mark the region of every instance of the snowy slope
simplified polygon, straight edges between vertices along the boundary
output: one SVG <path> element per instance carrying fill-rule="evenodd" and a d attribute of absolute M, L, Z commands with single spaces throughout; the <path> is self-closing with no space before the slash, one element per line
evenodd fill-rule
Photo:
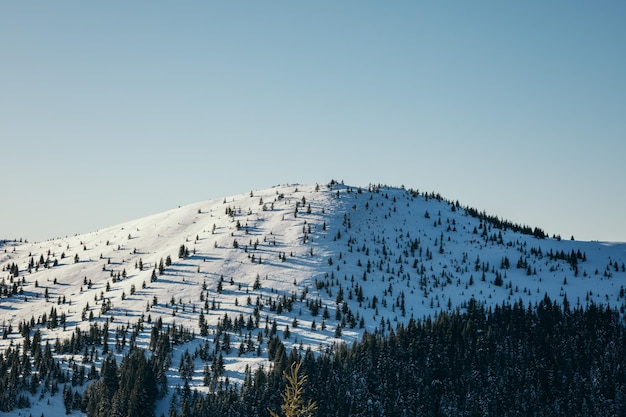
<path fill-rule="evenodd" d="M 356 341 L 364 331 L 380 331 L 411 319 L 434 315 L 443 310 L 461 308 L 472 297 L 488 305 L 521 302 L 533 305 L 547 295 L 554 300 L 567 299 L 571 306 L 597 303 L 624 309 L 623 288 L 626 282 L 626 244 L 542 239 L 497 227 L 470 214 L 459 205 L 430 194 L 386 186 L 351 187 L 338 184 L 318 185 L 286 185 L 186 206 L 83 235 L 35 243 L 5 242 L 0 248 L 1 278 L 0 329 L 13 328 L 0 342 L 0 351 L 21 342 L 18 325 L 25 321 L 39 322 L 55 309 L 58 316 L 65 315 L 65 328 L 40 326 L 44 341 L 68 338 L 77 326 L 85 330 L 93 323 L 109 322 L 111 345 L 115 339 L 115 329 L 162 317 L 163 322 L 195 329 L 195 340 L 177 347 L 177 352 L 193 351 L 203 343 L 214 343 L 213 332 L 226 313 L 230 319 L 259 317 L 259 325 L 251 331 L 256 349 L 238 353 L 240 343 L 246 340 L 247 330 L 232 335 L 230 353 L 224 352 L 226 373 L 232 383 L 242 380 L 245 367 L 267 366 L 267 343 L 258 343 L 257 334 L 275 321 L 280 335 L 288 326 L 290 335 L 284 342 L 288 350 L 310 347 L 317 352 L 340 341 Z M 33 415 L 63 407 L 58 394 L 54 398 L 33 396 Z M 175 355 L 167 381 L 171 387 L 182 384 L 178 372 L 179 355 Z M 201 391 L 209 391 L 202 383 L 203 362 L 196 358 L 193 385 Z M 199 337 L 199 319 L 201 311 L 209 325 L 209 336 Z M 146 324 L 138 339 L 138 346 L 147 347 L 151 325 Z M 170 256 L 172 262 L 160 275 L 158 265 Z M 165 399 L 156 415 L 168 411 Z M 179 258 L 181 247 L 189 254 Z"/>

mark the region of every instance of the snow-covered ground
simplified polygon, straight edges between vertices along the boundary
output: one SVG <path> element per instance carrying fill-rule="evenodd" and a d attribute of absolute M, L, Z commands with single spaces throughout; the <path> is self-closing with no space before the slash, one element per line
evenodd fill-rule
<path fill-rule="evenodd" d="M 365 332 L 381 331 L 400 322 L 432 316 L 443 310 L 462 308 L 471 297 L 490 306 L 518 301 L 532 305 L 547 296 L 561 302 L 566 296 L 571 308 L 589 303 L 606 304 L 623 310 L 626 304 L 623 293 L 626 282 L 626 244 L 545 239 L 498 228 L 467 213 L 461 206 L 434 196 L 383 186 L 350 187 L 339 184 L 287 185 L 189 205 L 83 235 L 34 243 L 5 242 L 0 248 L 0 284 L 10 292 L 15 285 L 18 294 L 0 298 L 0 330 L 11 325 L 13 331 L 0 341 L 0 352 L 22 341 L 17 329 L 22 321 L 39 321 L 55 309 L 58 317 L 65 315 L 66 327 L 40 327 L 44 343 L 68 338 L 77 326 L 86 331 L 91 323 L 110 322 L 109 344 L 114 345 L 116 327 L 159 318 L 165 322 L 195 329 L 196 339 L 177 348 L 167 380 L 171 388 L 181 384 L 178 370 L 180 354 L 207 342 L 213 344 L 215 326 L 227 314 L 232 320 L 243 314 L 245 321 L 259 308 L 260 323 L 251 333 L 257 347 L 257 333 L 276 321 L 279 335 L 289 326 L 290 335 L 284 342 L 287 350 L 310 347 L 317 352 L 340 341 L 353 342 Z M 245 328 L 240 336 L 233 335 L 230 353 L 224 352 L 226 373 L 231 383 L 241 382 L 245 367 L 268 366 L 266 340 L 260 344 L 262 355 L 251 352 L 238 355 L 238 347 L 248 332 Z M 60 393 L 53 397 L 31 397 L 32 409 L 13 411 L 7 415 L 60 415 L 65 413 Z M 202 384 L 204 363 L 196 358 L 193 386 L 202 391 L 209 389 Z M 199 337 L 199 317 L 202 310 L 209 326 L 209 336 Z M 139 346 L 148 346 L 151 326 L 147 324 L 138 339 Z M 157 267 L 170 256 L 172 262 L 161 275 Z M 167 413 L 167 399 L 162 401 L 156 414 Z M 279 301 L 295 297 L 290 311 Z M 308 305 L 320 305 L 316 315 Z M 189 256 L 178 257 L 182 246 Z M 335 319 L 339 308 L 342 320 Z M 329 318 L 323 319 L 324 308 Z"/>

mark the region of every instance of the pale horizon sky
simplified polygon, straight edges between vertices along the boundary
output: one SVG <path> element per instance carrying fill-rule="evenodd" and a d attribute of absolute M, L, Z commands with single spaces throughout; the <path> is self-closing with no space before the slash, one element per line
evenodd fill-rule
<path fill-rule="evenodd" d="M 242 193 L 286 183 L 326 183 L 333 178 L 358 187 L 381 183 L 438 192 L 444 197 L 518 223 L 579 240 L 626 241 L 626 49 L 626 3 L 622 1 L 434 2 L 409 1 L 267 2 L 64 1 L 60 2 L 2 2 L 0 6 L 0 147 L 2 157 L 0 239 L 42 240 L 92 231 L 190 203 Z"/>

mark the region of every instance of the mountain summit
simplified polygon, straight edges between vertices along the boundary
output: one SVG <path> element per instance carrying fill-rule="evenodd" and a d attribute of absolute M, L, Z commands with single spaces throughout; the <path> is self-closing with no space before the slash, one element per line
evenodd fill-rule
<path fill-rule="evenodd" d="M 549 238 L 542 230 L 509 222 L 446 199 L 437 194 L 380 185 L 353 187 L 332 181 L 324 185 L 288 185 L 192 204 L 83 235 L 34 243 L 5 242 L 0 249 L 0 323 L 3 336 L 0 342 L 0 353 L 26 347 L 24 337 L 35 338 L 38 345 L 50 345 L 62 372 L 84 372 L 72 389 L 82 393 L 91 367 L 94 377 L 102 373 L 106 355 L 111 352 L 120 358 L 136 348 L 154 351 L 154 324 L 170 330 L 170 341 L 176 352 L 165 372 L 163 391 L 186 384 L 201 392 L 211 392 L 219 383 L 242 384 L 247 371 L 271 366 L 276 346 L 269 342 L 279 335 L 286 350 L 325 352 L 342 342 L 356 342 L 366 333 L 383 333 L 412 319 L 432 318 L 445 311 L 464 311 L 472 301 L 491 308 L 505 304 L 536 305 L 546 297 L 570 306 L 608 305 L 625 313 L 626 245 Z M 34 413 L 40 413 L 46 403 L 61 407 L 62 396 L 53 396 L 49 388 L 35 384 L 21 395 Z M 75 348 L 76 339 L 91 335 L 99 341 Z M 219 355 L 220 367 L 207 368 Z M 157 410 L 167 413 L 167 404 Z"/>

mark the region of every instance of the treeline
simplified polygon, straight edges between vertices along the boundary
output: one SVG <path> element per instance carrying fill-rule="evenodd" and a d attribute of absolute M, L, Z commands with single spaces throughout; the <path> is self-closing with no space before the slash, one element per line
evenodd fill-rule
<path fill-rule="evenodd" d="M 432 416 L 532 415 L 555 416 L 624 415 L 626 408 L 626 351 L 625 329 L 617 311 L 592 304 L 585 309 L 579 307 L 571 309 L 566 299 L 562 307 L 547 297 L 533 308 L 520 302 L 487 310 L 471 301 L 466 312 L 441 313 L 437 318 L 411 322 L 384 333 L 366 334 L 362 341 L 351 346 L 341 345 L 328 354 L 316 356 L 311 351 L 287 353 L 278 347 L 271 370 L 247 371 L 242 387 L 221 386 L 217 393 L 207 396 L 182 388 L 175 395 L 169 416 L 267 416 L 268 409 L 279 410 L 280 393 L 284 386 L 282 371 L 303 356 L 302 372 L 309 376 L 303 397 L 317 402 L 319 416 Z"/>
<path fill-rule="evenodd" d="M 585 307 L 571 307 L 566 298 L 558 303 L 546 297 L 535 306 L 523 305 L 521 301 L 488 309 L 471 300 L 461 311 L 445 312 L 431 319 L 413 320 L 394 329 L 386 324 L 374 333 L 366 333 L 361 341 L 350 346 L 339 344 L 318 354 L 300 349 L 289 352 L 277 334 L 266 334 L 270 367 L 255 370 L 247 369 L 242 384 L 229 383 L 220 348 L 199 344 L 195 352 L 185 352 L 179 366 L 184 384 L 172 393 L 168 417 L 207 416 L 269 416 L 268 409 L 279 410 L 285 383 L 283 372 L 293 363 L 303 359 L 301 372 L 309 377 L 303 399 L 317 402 L 317 416 L 422 416 L 536 415 L 549 416 L 623 415 L 626 408 L 626 329 L 618 311 L 591 303 Z M 134 337 L 145 323 L 118 328 L 115 333 L 115 351 L 126 353 L 119 363 L 109 350 L 108 326 L 91 325 L 88 331 L 76 330 L 72 338 L 52 344 L 42 343 L 40 331 L 23 322 L 20 328 L 24 342 L 0 353 L 0 412 L 27 407 L 35 396 L 62 395 L 67 413 L 79 410 L 91 415 L 155 416 L 155 402 L 167 395 L 168 385 L 165 372 L 172 366 L 173 347 L 193 339 L 194 334 L 179 326 L 164 326 L 160 318 L 152 327 L 149 346 L 145 351 L 137 347 Z M 214 393 L 206 395 L 193 390 L 188 383 L 192 375 L 204 367 L 204 384 Z M 80 357 L 62 366 L 53 356 L 64 353 Z"/>
<path fill-rule="evenodd" d="M 548 234 L 540 228 L 521 225 L 505 219 L 501 219 L 497 216 L 487 214 L 485 210 L 481 211 L 475 208 L 468 206 L 462 207 L 458 200 L 453 201 L 443 197 L 440 193 L 430 192 L 421 192 L 417 189 L 410 188 L 406 189 L 402 186 L 401 188 L 407 192 L 410 196 L 414 198 L 422 195 L 426 200 L 431 199 L 449 204 L 452 211 L 463 209 L 469 215 L 493 226 L 494 228 L 502 230 L 511 230 L 515 232 L 536 237 L 540 239 L 548 237 Z M 376 185 L 369 184 L 368 189 L 369 192 L 380 193 L 381 189 L 389 186 L 380 184 Z M 332 190 L 333 185 L 340 184 L 336 180 L 331 180 L 327 187 Z M 362 193 L 361 187 L 359 187 L 356 193 Z M 346 192 L 351 193 L 351 188 L 347 187 Z M 560 240 L 560 236 L 555 235 L 553 237 Z M 343 185 L 343 181 L 339 182 Z"/>
<path fill-rule="evenodd" d="M 468 206 L 464 209 L 469 215 L 489 224 L 498 229 L 505 230 L 511 230 L 515 232 L 527 235 L 531 235 L 540 239 L 547 237 L 547 235 L 541 228 L 535 227 L 533 228 L 526 225 L 522 225 L 506 220 L 501 219 L 497 216 L 489 215 L 484 211 L 481 212 L 474 208 Z"/>

